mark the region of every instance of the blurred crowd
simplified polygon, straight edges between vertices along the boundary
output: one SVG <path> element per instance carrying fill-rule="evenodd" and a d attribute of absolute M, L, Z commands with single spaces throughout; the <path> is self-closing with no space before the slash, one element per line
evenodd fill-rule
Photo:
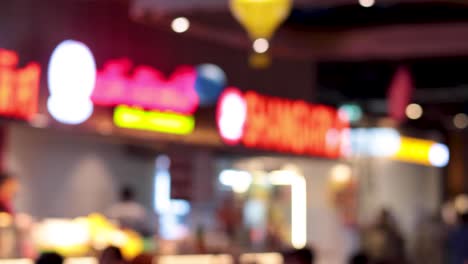
<path fill-rule="evenodd" d="M 468 196 L 462 195 L 444 205 L 440 214 L 422 216 L 412 233 L 414 234 L 412 239 L 405 238 L 395 217 L 390 210 L 382 210 L 371 226 L 357 228 L 360 239 L 358 250 L 350 257 L 348 263 L 353 264 L 446 264 L 468 264 Z M 216 232 L 223 233 L 231 241 L 225 246 L 214 249 L 208 245 L 219 244 L 219 238 L 207 236 L 204 227 L 200 226 L 194 233 L 194 240 L 185 242 L 194 244 L 191 251 L 186 251 L 192 254 L 230 254 L 235 256 L 249 250 L 255 252 L 255 248 L 244 240 L 242 250 L 233 242 L 237 237 L 236 230 L 241 224 L 242 213 L 239 206 L 227 200 L 219 208 L 217 221 L 220 222 L 220 229 Z M 133 199 L 135 195 L 131 189 L 123 188 L 121 200 L 110 209 L 110 213 L 114 219 L 118 219 L 122 226 L 126 226 L 138 231 L 143 234 L 152 232 L 145 224 L 146 210 Z M 269 242 L 266 249 L 271 252 L 281 252 L 285 264 L 310 264 L 320 257 L 319 245 L 312 245 L 303 249 L 288 249 L 275 234 L 275 227 L 267 229 L 268 233 L 265 237 Z M 111 246 L 101 251 L 96 253 L 100 264 L 143 264 L 156 263 L 154 256 L 162 252 L 155 250 L 149 255 L 141 254 L 130 260 L 124 256 L 119 248 Z M 15 215 L 12 200 L 19 184 L 15 178 L 7 174 L 0 174 L 0 213 Z M 41 264 L 60 264 L 64 261 L 63 257 L 56 253 L 43 253 L 37 258 L 36 263 Z"/>
<path fill-rule="evenodd" d="M 441 264 L 445 263 L 450 264 L 468 264 L 468 196 L 461 195 L 452 202 L 448 203 L 444 206 L 440 215 L 428 215 L 422 216 L 415 228 L 412 239 L 405 240 L 398 224 L 393 215 L 387 209 L 382 211 L 374 225 L 367 229 L 363 230 L 361 248 L 361 250 L 351 258 L 350 263 L 357 264 L 387 264 L 410 263 Z"/>
<path fill-rule="evenodd" d="M 468 213 L 458 214 L 456 219 L 451 215 L 445 215 L 446 219 L 433 216 L 422 220 L 415 231 L 416 235 L 414 241 L 408 242 L 404 240 L 394 217 L 388 210 L 383 210 L 374 225 L 364 230 L 362 236 L 361 249 L 349 259 L 349 264 L 397 264 L 414 263 L 437 264 L 466 264 L 468 260 Z M 131 260 L 125 259 L 119 248 L 115 247 L 108 247 L 98 254 L 99 264 L 157 264 L 157 259 L 152 255 L 143 254 L 136 257 Z M 311 247 L 298 250 L 285 250 L 281 252 L 285 263 L 290 264 L 313 264 L 316 259 L 316 253 Z M 37 259 L 36 264 L 63 264 L 64 258 L 55 253 L 44 253 Z M 255 261 L 241 264 L 256 264 Z"/>
<path fill-rule="evenodd" d="M 129 261 L 124 258 L 122 253 L 119 248 L 115 247 L 108 247 L 99 253 L 98 264 L 158 264 L 158 260 L 151 255 L 147 254 L 142 254 L 136 257 Z M 284 263 L 295 264 L 313 264 L 315 257 L 313 251 L 309 249 L 302 249 L 300 250 L 294 250 L 283 253 Z M 41 254 L 36 260 L 34 264 L 64 264 L 65 258 L 59 254 L 51 252 Z M 257 264 L 254 262 L 241 263 L 244 264 Z"/>

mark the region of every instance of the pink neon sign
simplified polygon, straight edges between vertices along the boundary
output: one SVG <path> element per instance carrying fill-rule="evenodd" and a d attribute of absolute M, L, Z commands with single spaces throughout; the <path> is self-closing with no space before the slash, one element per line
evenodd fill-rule
<path fill-rule="evenodd" d="M 199 99 L 195 89 L 196 72 L 194 68 L 189 66 L 184 66 L 177 68 L 173 74 L 167 79 L 162 72 L 148 66 L 137 66 L 130 75 L 132 65 L 131 61 L 127 59 L 120 59 L 107 62 L 101 71 L 98 71 L 96 83 L 91 99 L 95 105 L 110 106 L 122 105 L 136 106 L 150 110 L 169 111 L 184 114 L 193 114 L 198 107 Z"/>

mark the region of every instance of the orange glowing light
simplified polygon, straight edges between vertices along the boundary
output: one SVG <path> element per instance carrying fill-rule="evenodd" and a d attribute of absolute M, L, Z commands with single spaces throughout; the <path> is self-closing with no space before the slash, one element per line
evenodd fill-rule
<path fill-rule="evenodd" d="M 321 156 L 333 158 L 339 157 L 344 143 L 343 136 L 347 128 L 349 128 L 349 122 L 340 119 L 336 110 L 330 107 L 322 105 L 312 105 L 302 101 L 296 101 L 260 95 L 254 92 L 247 92 L 242 96 L 247 108 L 245 123 L 238 122 L 242 129 L 240 139 L 243 144 L 248 147 L 256 148 L 307 155 Z M 240 93 L 234 89 L 228 89 L 226 93 Z M 220 102 L 219 109 L 223 109 L 223 102 Z M 223 118 L 218 118 L 218 126 L 221 128 L 219 122 Z M 227 98 L 226 94 L 221 98 Z M 226 136 L 221 135 L 225 140 Z M 229 115 L 229 113 L 224 113 L 224 115 Z M 233 108 L 232 112 L 237 111 Z"/>
<path fill-rule="evenodd" d="M 36 63 L 30 63 L 25 67 L 21 69 L 17 69 L 18 57 L 16 53 L 8 50 L 0 49 L 0 115 L 23 119 L 30 119 L 37 113 L 38 103 L 39 84 L 40 74 L 40 66 Z"/>

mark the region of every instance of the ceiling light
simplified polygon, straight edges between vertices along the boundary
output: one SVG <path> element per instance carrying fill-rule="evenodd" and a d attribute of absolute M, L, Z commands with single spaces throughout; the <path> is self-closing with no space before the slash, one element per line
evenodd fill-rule
<path fill-rule="evenodd" d="M 173 31 L 177 33 L 182 33 L 186 32 L 189 28 L 190 27 L 190 23 L 188 19 L 184 17 L 179 17 L 175 19 L 172 22 L 171 26 Z"/>
<path fill-rule="evenodd" d="M 467 115 L 463 113 L 458 113 L 460 114 L 455 115 L 453 119 L 453 123 L 456 128 L 460 129 L 464 129 L 468 127 L 468 117 Z"/>
<path fill-rule="evenodd" d="M 253 43 L 253 48 L 256 53 L 264 53 L 268 51 L 269 47 L 269 43 L 267 39 L 263 38 L 258 38 L 260 39 L 256 39 Z"/>
<path fill-rule="evenodd" d="M 364 7 L 368 8 L 373 6 L 375 4 L 375 0 L 359 0 L 359 4 L 363 7 Z"/>
<path fill-rule="evenodd" d="M 406 114 L 409 119 L 411 119 L 415 120 L 421 118 L 421 117 L 423 114 L 423 108 L 418 104 L 413 104 L 415 103 L 408 105 L 406 109 Z"/>

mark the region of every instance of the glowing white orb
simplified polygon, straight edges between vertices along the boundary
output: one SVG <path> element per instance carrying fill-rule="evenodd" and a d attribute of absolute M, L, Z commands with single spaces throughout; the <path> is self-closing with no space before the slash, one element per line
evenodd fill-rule
<path fill-rule="evenodd" d="M 172 21 L 171 26 L 172 30 L 177 33 L 183 33 L 187 31 L 190 27 L 190 22 L 187 18 L 183 17 L 178 17 Z"/>
<path fill-rule="evenodd" d="M 444 167 L 448 164 L 450 157 L 450 153 L 448 148 L 446 145 L 437 143 L 437 144 L 432 145 L 429 151 L 429 160 L 432 165 L 438 167 Z"/>
<path fill-rule="evenodd" d="M 50 94 L 47 105 L 50 114 L 58 121 L 67 124 L 79 124 L 87 120 L 91 115 L 93 111 L 93 105 L 90 98 L 95 86 L 96 76 L 96 66 L 93 54 L 87 46 L 80 42 L 72 40 L 66 40 L 59 44 L 53 52 L 49 62 L 48 75 L 48 83 Z"/>
<path fill-rule="evenodd" d="M 220 134 L 224 141 L 229 144 L 237 144 L 241 139 L 243 135 L 244 131 L 244 127 L 247 117 L 247 106 L 246 102 L 243 97 L 241 92 L 235 89 L 231 88 L 226 90 L 222 95 L 219 102 L 218 109 L 217 123 Z"/>
<path fill-rule="evenodd" d="M 264 38 L 258 38 L 260 39 L 256 39 L 253 43 L 253 48 L 255 52 L 260 53 L 264 53 L 268 51 L 270 45 L 269 44 L 268 40 Z"/>
<path fill-rule="evenodd" d="M 224 185 L 232 187 L 233 191 L 237 193 L 242 193 L 246 192 L 249 188 L 253 180 L 253 178 L 251 174 L 245 171 L 229 170 L 223 170 L 219 175 L 219 182 Z"/>
<path fill-rule="evenodd" d="M 369 8 L 370 7 L 374 6 L 375 2 L 375 0 L 359 0 L 359 4 L 363 7 Z"/>

